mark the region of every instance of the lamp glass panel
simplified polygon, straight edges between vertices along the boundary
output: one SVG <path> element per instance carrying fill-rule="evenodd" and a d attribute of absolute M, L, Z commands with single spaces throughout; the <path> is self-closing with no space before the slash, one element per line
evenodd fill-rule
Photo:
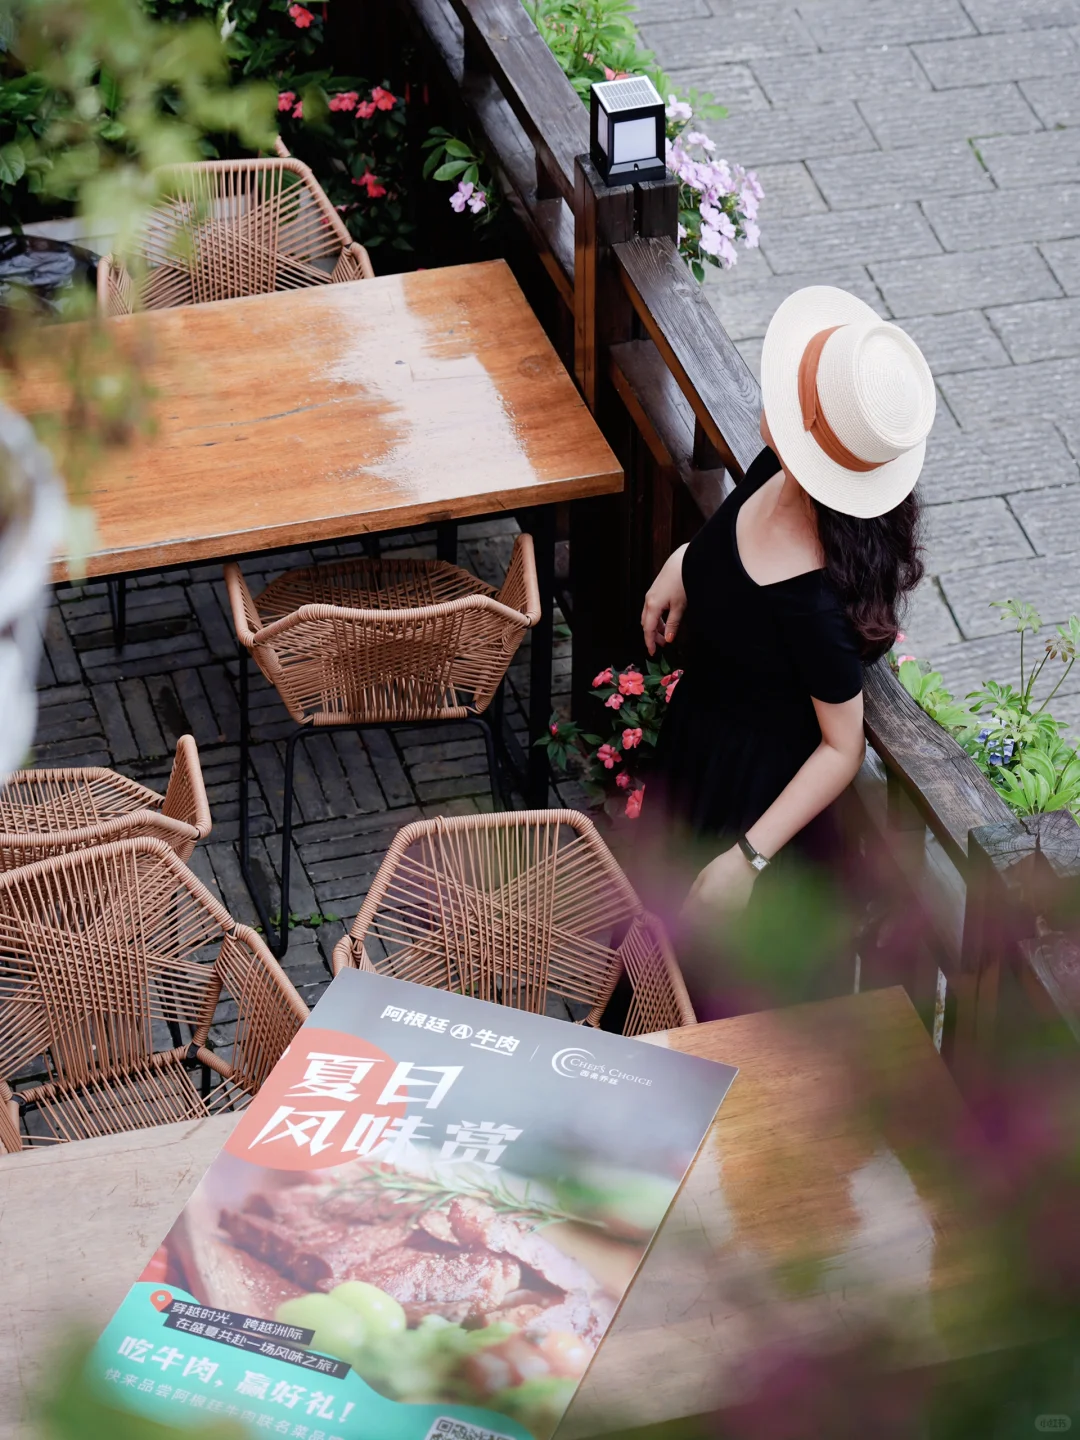
<path fill-rule="evenodd" d="M 656 139 L 657 127 L 655 117 L 649 116 L 641 118 L 628 120 L 615 119 L 613 123 L 613 151 L 612 160 L 614 164 L 657 159 Z"/>
<path fill-rule="evenodd" d="M 600 148 L 606 156 L 609 148 L 608 137 L 608 127 L 610 123 L 608 116 L 601 108 L 597 116 L 597 138 Z"/>

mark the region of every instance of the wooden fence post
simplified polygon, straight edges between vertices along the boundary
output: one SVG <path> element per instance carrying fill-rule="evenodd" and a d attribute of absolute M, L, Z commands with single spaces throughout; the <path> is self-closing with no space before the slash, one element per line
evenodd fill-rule
<path fill-rule="evenodd" d="M 998 993 L 1003 969 L 1021 959 L 1021 944 L 1041 929 L 1075 925 L 1080 909 L 1080 827 L 1069 812 L 1059 811 L 1015 819 L 971 830 L 969 838 L 966 899 L 960 975 L 957 980 L 957 1013 L 953 1060 L 961 1073 L 970 1068 L 991 1046 L 996 1026 Z"/>
<path fill-rule="evenodd" d="M 588 157 L 579 156 L 575 168 L 575 373 L 583 395 L 594 416 L 607 409 L 607 353 L 611 344 L 631 338 L 634 314 L 610 258 L 611 246 L 634 235 L 635 193 L 632 185 L 606 186 Z M 627 626 L 628 594 L 624 496 L 578 500 L 570 506 L 570 579 L 573 601 L 572 711 L 578 719 L 586 714 L 591 679 L 607 662 L 624 663 L 626 657 L 620 654 Z M 600 421 L 610 441 L 612 432 Z"/>

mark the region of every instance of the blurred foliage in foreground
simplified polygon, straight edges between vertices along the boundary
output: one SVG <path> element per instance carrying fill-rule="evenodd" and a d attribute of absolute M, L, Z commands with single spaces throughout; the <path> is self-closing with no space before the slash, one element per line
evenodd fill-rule
<path fill-rule="evenodd" d="M 152 19 L 138 0 L 15 0 L 4 8 L 0 33 L 6 68 L 34 72 L 48 89 L 49 104 L 39 121 L 0 153 L 0 177 L 15 168 L 33 173 L 39 193 L 73 203 L 88 233 L 113 234 L 117 251 L 138 253 L 133 244 L 160 195 L 159 167 L 199 159 L 204 134 L 228 132 L 255 150 L 273 146 L 276 92 L 266 83 L 231 85 L 224 43 L 216 27 L 204 19 L 173 25 Z M 65 335 L 67 344 L 53 390 L 55 407 L 33 419 L 70 490 L 77 496 L 89 466 L 102 451 L 124 444 L 149 424 L 149 394 L 141 378 L 145 360 L 138 336 L 125 330 L 126 348 L 96 320 L 95 296 L 84 283 L 66 297 L 61 318 L 92 322 Z M 48 328 L 29 297 L 21 304 L 17 293 L 7 300 L 0 326 L 0 374 L 6 399 L 16 401 L 19 378 L 38 364 L 49 343 Z M 89 517 L 84 512 L 69 545 L 77 552 L 90 548 Z M 2 92 L 15 103 L 26 87 L 5 77 Z M 7 508 L 0 492 L 0 520 Z"/>

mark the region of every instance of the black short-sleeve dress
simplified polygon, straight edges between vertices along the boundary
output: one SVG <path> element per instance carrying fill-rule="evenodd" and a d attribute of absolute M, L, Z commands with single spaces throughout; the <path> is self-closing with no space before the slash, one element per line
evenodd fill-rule
<path fill-rule="evenodd" d="M 821 742 L 813 700 L 841 704 L 862 690 L 863 674 L 857 637 L 839 598 L 821 569 L 763 586 L 751 579 L 742 565 L 736 538 L 736 519 L 743 503 L 782 467 L 768 447 L 754 461 L 744 479 L 691 542 L 684 555 L 682 573 L 688 603 L 678 638 L 684 673 L 671 698 L 659 738 L 657 786 L 669 817 L 696 836 L 719 836 L 729 843 L 761 817 Z M 827 815 L 807 827 L 789 848 L 811 859 L 825 859 L 834 848 L 832 819 Z"/>

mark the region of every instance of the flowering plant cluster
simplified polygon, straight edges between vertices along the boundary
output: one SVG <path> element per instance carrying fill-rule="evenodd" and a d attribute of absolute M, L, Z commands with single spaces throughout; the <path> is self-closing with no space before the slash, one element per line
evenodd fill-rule
<path fill-rule="evenodd" d="M 351 234 L 369 249 L 409 250 L 412 227 L 405 191 L 406 163 L 405 132 L 406 98 L 384 78 L 380 82 L 337 72 L 331 38 L 327 32 L 328 5 L 318 0 L 142 0 L 147 10 L 173 21 L 202 16 L 213 20 L 223 42 L 232 82 L 263 81 L 274 88 L 279 133 L 290 152 L 310 165 L 320 185 L 340 212 Z M 207 155 L 229 156 L 239 153 L 223 135 L 203 145 Z"/>
<path fill-rule="evenodd" d="M 584 786 L 592 801 L 612 817 L 639 818 L 646 789 L 645 778 L 653 756 L 666 709 L 683 671 L 672 671 L 664 660 L 648 663 L 644 672 L 632 665 L 620 671 L 608 665 L 594 678 L 591 693 L 611 715 L 612 730 L 608 737 L 583 732 L 575 721 L 561 721 L 553 714 L 548 736 L 537 743 L 545 746 L 554 769 L 567 771 L 572 753 L 579 756 L 584 765 Z"/>
<path fill-rule="evenodd" d="M 468 212 L 480 226 L 490 223 L 499 210 L 499 191 L 486 167 L 481 153 L 442 127 L 433 127 L 422 147 L 428 152 L 423 169 L 423 176 L 441 182 L 458 182 L 449 197 L 450 207 L 458 214 Z"/>
<path fill-rule="evenodd" d="M 715 156 L 715 143 L 699 128 L 693 127 L 694 113 L 691 105 L 671 94 L 666 107 L 667 125 L 666 151 L 668 168 L 679 180 L 679 248 L 698 281 L 704 280 L 706 262 L 727 269 L 737 262 L 736 242 L 741 241 L 748 249 L 759 246 L 758 206 L 765 194 L 755 173 Z"/>
<path fill-rule="evenodd" d="M 1026 815 L 1067 808 L 1080 819 L 1080 753 L 1062 736 L 1063 724 L 1052 717 L 1047 708 L 1080 656 L 1080 616 L 1073 616 L 1043 643 L 1043 653 L 1035 663 L 1025 666 L 1025 635 L 1036 636 L 1043 627 L 1042 619 L 1032 605 L 1011 599 L 995 603 L 1020 637 L 1019 687 L 990 681 L 967 695 L 968 705 L 958 703 L 944 685 L 941 674 L 911 654 L 890 651 L 888 661 L 909 694 L 941 726 L 950 731 L 1016 813 Z M 1036 705 L 1034 689 L 1048 662 L 1062 662 L 1063 670 L 1045 698 Z"/>

